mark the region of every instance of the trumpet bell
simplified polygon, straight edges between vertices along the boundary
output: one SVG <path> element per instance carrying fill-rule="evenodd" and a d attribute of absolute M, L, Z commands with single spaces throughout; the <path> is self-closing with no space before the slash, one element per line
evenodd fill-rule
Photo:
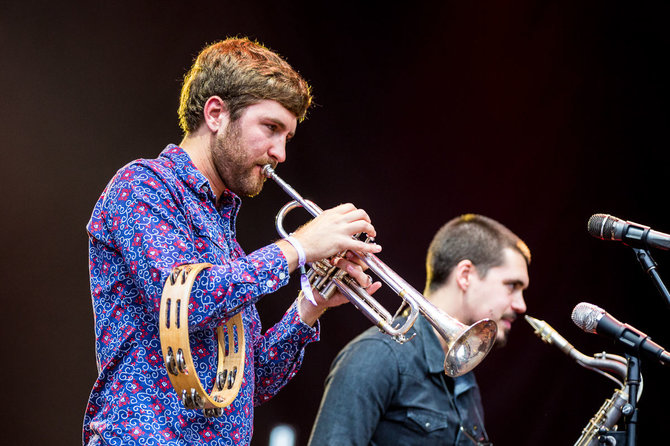
<path fill-rule="evenodd" d="M 473 369 L 485 358 L 492 348 L 495 343 L 497 331 L 497 325 L 493 320 L 485 319 L 477 322 L 466 329 L 451 343 L 444 361 L 444 369 L 446 374 L 451 377 L 457 377 L 469 372 Z"/>

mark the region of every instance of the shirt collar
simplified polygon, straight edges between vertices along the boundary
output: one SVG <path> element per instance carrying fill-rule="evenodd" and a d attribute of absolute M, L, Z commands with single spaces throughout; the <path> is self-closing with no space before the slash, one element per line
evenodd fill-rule
<path fill-rule="evenodd" d="M 424 355 L 427 360 L 428 370 L 431 373 L 444 373 L 444 353 L 437 335 L 428 321 L 423 316 L 419 316 L 414 325 L 416 330 L 420 335 L 423 342 Z"/>
<path fill-rule="evenodd" d="M 429 373 L 434 374 L 444 374 L 444 361 L 445 355 L 437 335 L 432 326 L 423 316 L 419 316 L 414 325 L 416 331 L 419 332 L 423 343 L 424 352 L 427 363 Z M 475 376 L 471 371 L 461 376 L 454 378 L 454 394 L 457 396 L 476 386 Z"/>
<path fill-rule="evenodd" d="M 209 198 L 214 204 L 218 200 L 214 195 L 209 181 L 196 167 L 193 163 L 189 155 L 180 147 L 174 144 L 170 144 L 161 152 L 160 156 L 168 158 L 174 163 L 174 168 L 179 178 L 187 184 L 192 189 L 195 194 Z M 239 207 L 240 202 L 240 198 L 230 190 L 226 189 L 222 192 L 221 204 L 225 206 Z"/>

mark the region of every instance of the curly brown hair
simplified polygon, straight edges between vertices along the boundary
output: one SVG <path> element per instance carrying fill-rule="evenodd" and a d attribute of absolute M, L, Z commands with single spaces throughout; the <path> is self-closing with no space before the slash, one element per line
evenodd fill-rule
<path fill-rule="evenodd" d="M 182 87 L 178 112 L 180 125 L 185 134 L 195 131 L 202 122 L 204 105 L 209 98 L 216 95 L 222 99 L 226 105 L 232 121 L 238 119 L 244 108 L 265 99 L 274 100 L 278 102 L 302 121 L 312 101 L 311 89 L 305 80 L 281 57 L 262 45 L 247 38 L 230 38 L 207 46 L 198 55 L 186 76 Z"/>

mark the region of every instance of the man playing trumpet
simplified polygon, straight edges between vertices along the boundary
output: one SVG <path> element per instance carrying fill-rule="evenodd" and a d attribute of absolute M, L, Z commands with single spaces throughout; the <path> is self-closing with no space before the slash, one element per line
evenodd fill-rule
<path fill-rule="evenodd" d="M 381 247 L 351 238 L 362 231 L 374 237 L 375 231 L 366 212 L 347 203 L 326 211 L 297 231 L 289 240 L 279 240 L 247 255 L 236 241 L 235 222 L 242 197 L 260 194 L 265 178 L 261 168 L 268 163 L 274 167 L 286 159 L 286 142 L 295 135 L 297 123 L 304 118 L 311 101 L 309 86 L 283 59 L 263 46 L 245 39 L 230 39 L 208 46 L 198 56 L 184 81 L 179 109 L 180 123 L 185 135 L 180 145 L 168 145 L 156 159 L 135 160 L 118 171 L 96 204 L 87 228 L 90 245 L 90 279 L 95 320 L 96 352 L 99 375 L 92 390 L 84 418 L 83 437 L 84 445 L 178 445 L 197 444 L 228 445 L 249 444 L 252 436 L 254 407 L 275 395 L 299 370 L 306 344 L 319 338 L 319 328 L 313 326 L 326 307 L 346 302 L 340 293 L 326 302 L 315 292 L 314 304 L 298 298 L 277 324 L 262 334 L 255 303 L 288 282 L 290 273 L 301 263 L 327 258 L 346 250 L 375 254 Z M 175 266 L 205 262 L 214 265 L 199 273 L 194 284 L 188 309 L 190 344 L 198 374 L 205 385 L 215 382 L 217 350 L 216 328 L 234 316 L 241 313 L 245 340 L 244 370 L 240 392 L 219 418 L 206 418 L 201 410 L 187 410 L 168 379 L 159 339 L 159 308 L 161 293 Z M 336 262 L 372 293 L 378 288 L 356 263 L 340 258 Z"/>

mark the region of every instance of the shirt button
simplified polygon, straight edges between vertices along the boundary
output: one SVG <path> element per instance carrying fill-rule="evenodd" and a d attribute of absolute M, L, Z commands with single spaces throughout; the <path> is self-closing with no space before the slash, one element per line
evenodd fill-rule
<path fill-rule="evenodd" d="M 284 272 L 280 272 L 279 277 L 280 280 L 283 280 L 285 278 L 285 274 Z"/>
<path fill-rule="evenodd" d="M 273 287 L 275 283 L 274 280 L 268 280 L 266 283 L 267 287 Z"/>
<path fill-rule="evenodd" d="M 426 428 L 430 427 L 431 423 L 430 425 L 430 422 L 426 422 L 425 425 Z"/>

